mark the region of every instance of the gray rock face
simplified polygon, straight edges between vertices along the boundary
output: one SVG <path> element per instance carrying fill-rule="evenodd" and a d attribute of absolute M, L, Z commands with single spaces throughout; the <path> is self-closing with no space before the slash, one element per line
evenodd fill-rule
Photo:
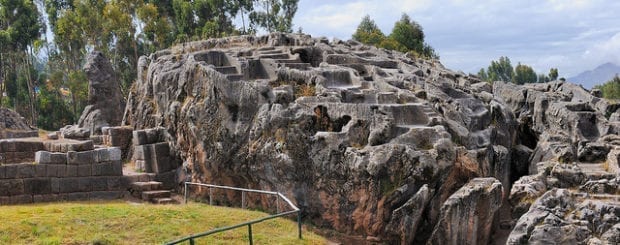
<path fill-rule="evenodd" d="M 287 194 L 303 211 L 305 219 L 319 226 L 388 243 L 424 243 L 438 240 L 488 242 L 497 222 L 493 217 L 504 200 L 514 204 L 520 215 L 526 213 L 535 199 L 553 187 L 585 184 L 592 179 L 592 166 L 600 167 L 614 151 L 613 143 L 620 140 L 607 136 L 618 132 L 618 125 L 608 122 L 603 113 L 614 109 L 608 103 L 571 84 L 559 82 L 521 86 L 497 82 L 492 86 L 474 77 L 448 70 L 436 61 L 419 60 L 400 53 L 337 40 L 332 42 L 303 35 L 273 33 L 262 37 L 242 36 L 187 43 L 140 58 L 137 83 L 130 94 L 124 120 L 138 130 L 159 127 L 166 128 L 170 150 L 184 163 L 180 175 L 194 181 L 278 191 Z M 474 209 L 484 212 L 477 223 L 456 216 L 474 217 Z M 504 193 L 513 187 L 512 182 L 521 179 L 512 197 Z M 554 166 L 559 162 L 575 165 L 575 169 Z M 595 165 L 582 166 L 578 159 L 593 161 Z M 520 178 L 527 173 L 540 174 L 539 178 Z M 477 177 L 493 177 L 498 180 L 488 179 L 469 181 Z M 266 205 L 269 200 L 253 200 Z M 453 220 L 457 224 L 454 229 L 449 226 Z M 538 166 L 541 161 L 550 164 Z"/>
<path fill-rule="evenodd" d="M 477 178 L 470 181 L 456 192 L 443 204 L 438 224 L 430 238 L 428 244 L 489 244 L 494 219 L 502 203 L 503 188 L 500 182 L 493 178 Z"/>
<path fill-rule="evenodd" d="M 122 110 L 123 96 L 120 90 L 120 84 L 110 63 L 101 52 L 95 51 L 90 53 L 84 66 L 84 71 L 86 72 L 89 82 L 89 105 L 85 107 L 79 120 L 77 126 L 80 128 L 85 128 L 89 130 L 91 135 L 101 135 L 101 128 L 108 126 L 120 126 L 123 116 Z"/>
<path fill-rule="evenodd" d="M 4 108 L 0 108 L 0 139 L 13 138 L 36 137 L 38 136 L 38 130 L 35 128 L 30 126 L 23 117 L 14 111 Z"/>
<path fill-rule="evenodd" d="M 617 225 L 620 220 L 620 205 L 618 205 L 617 200 L 608 200 L 606 196 L 597 197 L 598 201 L 586 198 L 566 189 L 554 189 L 547 192 L 536 201 L 525 215 L 521 216 L 509 237 L 507 244 L 585 244 L 595 240 L 600 241 L 598 237 L 602 234 L 601 239 L 613 245 L 618 237 Z"/>

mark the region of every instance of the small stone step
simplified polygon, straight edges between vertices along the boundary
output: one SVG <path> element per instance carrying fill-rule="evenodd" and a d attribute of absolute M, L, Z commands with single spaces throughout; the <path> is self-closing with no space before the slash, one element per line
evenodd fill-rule
<path fill-rule="evenodd" d="M 296 63 L 300 63 L 302 62 L 298 59 L 275 59 L 276 64 L 277 63 L 284 64 Z"/>
<path fill-rule="evenodd" d="M 242 80 L 244 76 L 241 74 L 230 74 L 226 75 L 227 79 L 231 81 L 238 81 Z"/>
<path fill-rule="evenodd" d="M 219 67 L 215 67 L 215 70 L 223 74 L 237 74 L 237 68 L 234 66 L 221 66 Z"/>
<path fill-rule="evenodd" d="M 132 183 L 131 188 L 134 191 L 139 191 L 139 192 L 156 190 L 161 189 L 163 185 L 161 182 L 154 181 L 151 181 L 147 182 L 136 182 Z"/>
<path fill-rule="evenodd" d="M 177 201 L 171 198 L 154 198 L 152 201 L 152 203 L 157 204 L 177 204 Z"/>
<path fill-rule="evenodd" d="M 292 69 L 303 70 L 307 70 L 312 66 L 308 63 L 284 63 L 284 66 Z"/>
<path fill-rule="evenodd" d="M 170 198 L 171 196 L 171 192 L 168 190 L 156 190 L 154 191 L 144 191 L 141 196 L 143 200 L 150 201 L 151 201 L 157 198 Z"/>
<path fill-rule="evenodd" d="M 277 60 L 284 59 L 288 59 L 289 57 L 289 55 L 287 54 L 262 54 L 258 56 L 260 57 L 258 58 L 265 59 L 279 59 Z"/>
<path fill-rule="evenodd" d="M 268 50 L 260 51 L 260 53 L 261 55 L 266 54 L 282 54 L 283 52 L 283 50 L 279 50 L 273 49 L 272 50 Z"/>

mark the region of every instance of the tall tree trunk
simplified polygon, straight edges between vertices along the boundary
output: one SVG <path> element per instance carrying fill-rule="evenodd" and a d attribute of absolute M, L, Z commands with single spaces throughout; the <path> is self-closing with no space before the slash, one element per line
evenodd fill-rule
<path fill-rule="evenodd" d="M 4 70 L 4 64 L 3 66 L 4 60 L 3 53 L 0 52 L 0 108 L 4 107 L 3 106 L 3 98 L 5 90 L 5 80 L 4 73 L 5 75 L 3 68 Z"/>
<path fill-rule="evenodd" d="M 21 69 L 25 69 L 26 82 L 28 91 L 27 92 L 29 103 L 30 118 L 30 122 L 31 126 L 36 124 L 35 120 L 36 120 L 35 116 L 33 95 L 34 91 L 33 85 L 31 80 L 32 78 L 30 70 L 30 64 L 27 52 L 25 52 L 26 54 L 23 59 L 22 64 L 23 68 Z"/>

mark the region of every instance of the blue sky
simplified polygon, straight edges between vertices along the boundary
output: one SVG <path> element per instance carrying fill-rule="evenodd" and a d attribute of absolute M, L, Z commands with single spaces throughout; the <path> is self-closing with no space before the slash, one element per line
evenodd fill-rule
<path fill-rule="evenodd" d="M 606 62 L 620 63 L 620 1 L 604 0 L 451 0 L 346 0 L 342 1 L 316 0 L 300 0 L 297 14 L 294 20 L 295 28 L 302 27 L 304 32 L 316 37 L 323 36 L 332 38 L 349 39 L 364 15 L 369 14 L 386 34 L 390 32 L 395 21 L 399 19 L 402 13 L 406 13 L 423 26 L 427 43 L 435 48 L 441 57 L 441 62 L 450 69 L 472 73 L 476 73 L 480 68 L 488 66 L 491 60 L 496 60 L 501 56 L 509 56 L 514 66 L 519 62 L 530 65 L 539 73 L 547 73 L 551 67 L 558 67 L 561 77 L 571 77 L 583 71 L 592 69 Z"/>

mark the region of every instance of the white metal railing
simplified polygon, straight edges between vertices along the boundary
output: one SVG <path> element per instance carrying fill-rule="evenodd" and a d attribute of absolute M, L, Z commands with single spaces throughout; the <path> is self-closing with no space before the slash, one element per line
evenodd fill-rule
<path fill-rule="evenodd" d="M 246 193 L 256 193 L 272 195 L 276 195 L 276 214 L 243 223 L 225 227 L 223 227 L 192 235 L 167 243 L 165 244 L 178 244 L 189 240 L 189 245 L 194 245 L 195 239 L 213 234 L 246 226 L 248 227 L 249 243 L 253 245 L 252 232 L 252 224 L 259 223 L 268 220 L 292 214 L 297 213 L 298 231 L 298 235 L 299 239 L 302 239 L 302 234 L 301 213 L 300 209 L 296 206 L 284 195 L 278 192 L 242 188 L 209 184 L 186 182 L 184 184 L 184 202 L 187 203 L 188 193 L 188 185 L 200 186 L 209 188 L 209 204 L 213 206 L 213 189 L 221 189 L 238 191 L 242 191 L 242 208 L 245 209 Z M 292 210 L 280 213 L 279 204 L 281 198 Z"/>

